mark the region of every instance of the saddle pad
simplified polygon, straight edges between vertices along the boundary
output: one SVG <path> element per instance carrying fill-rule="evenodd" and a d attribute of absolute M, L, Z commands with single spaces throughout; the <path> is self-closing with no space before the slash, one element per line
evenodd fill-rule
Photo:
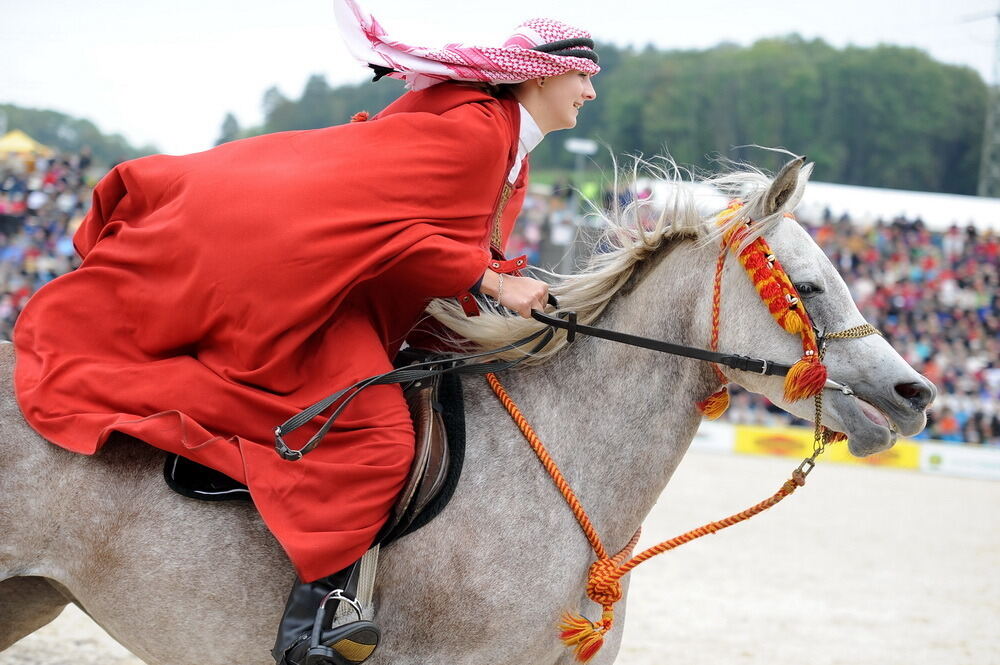
<path fill-rule="evenodd" d="M 460 377 L 454 374 L 442 375 L 438 393 L 438 403 L 433 407 L 441 412 L 447 437 L 448 463 L 446 474 L 439 493 L 416 515 L 412 517 L 405 528 L 388 534 L 380 541 L 383 546 L 426 525 L 443 509 L 453 494 L 459 478 L 464 460 L 465 440 L 464 404 Z M 246 486 L 219 472 L 175 454 L 168 454 L 164 466 L 164 478 L 169 487 L 178 493 L 189 498 L 207 501 L 253 501 Z"/>

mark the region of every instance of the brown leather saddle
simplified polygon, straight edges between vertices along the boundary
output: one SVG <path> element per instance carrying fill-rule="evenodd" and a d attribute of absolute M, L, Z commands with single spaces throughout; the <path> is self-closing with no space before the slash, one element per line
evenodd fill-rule
<path fill-rule="evenodd" d="M 416 433 L 415 454 L 410 473 L 385 525 L 375 541 L 384 545 L 423 526 L 440 512 L 451 498 L 458 480 L 464 458 L 465 440 L 464 412 L 460 378 L 454 374 L 444 374 L 413 382 L 403 386 Z M 207 501 L 252 500 L 247 487 L 223 474 L 174 454 L 168 454 L 164 469 L 164 477 L 170 488 L 187 497 Z M 427 359 L 425 353 L 407 350 L 401 353 L 396 364 L 400 366 Z"/>

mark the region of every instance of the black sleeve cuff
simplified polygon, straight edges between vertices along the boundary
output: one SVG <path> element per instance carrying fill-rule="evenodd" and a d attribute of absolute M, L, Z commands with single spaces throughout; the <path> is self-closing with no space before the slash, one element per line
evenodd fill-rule
<path fill-rule="evenodd" d="M 469 288 L 469 292 L 475 295 L 480 295 L 480 291 L 483 280 L 483 277 L 479 277 L 481 278 L 473 285 Z"/>

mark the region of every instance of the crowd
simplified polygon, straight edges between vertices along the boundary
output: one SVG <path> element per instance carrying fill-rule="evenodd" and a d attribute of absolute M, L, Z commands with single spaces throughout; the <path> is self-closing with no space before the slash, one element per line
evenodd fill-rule
<path fill-rule="evenodd" d="M 829 214 L 818 220 L 802 220 L 816 240 L 839 269 L 866 319 L 877 327 L 909 363 L 935 383 L 940 391 L 922 438 L 1000 446 L 1000 235 L 956 226 L 943 233 L 930 231 L 918 220 L 894 219 L 863 226 L 848 218 L 833 219 Z M 73 269 L 78 264 L 71 238 L 90 203 L 91 190 L 100 174 L 86 154 L 28 158 L 11 154 L 0 158 L 0 339 L 9 339 L 16 316 L 32 293 L 56 276 Z M 577 205 L 572 189 L 561 187 L 546 195 L 529 194 L 508 251 L 511 255 L 528 254 L 531 264 L 569 268 L 577 226 L 574 211 Z M 791 417 L 759 396 L 736 390 L 727 417 L 734 422 L 769 425 L 792 422 Z M 604 201 L 620 194 L 605 192 Z"/>
<path fill-rule="evenodd" d="M 9 339 L 15 319 L 30 295 L 51 279 L 76 267 L 78 261 L 72 243 L 72 234 L 90 203 L 93 179 L 88 177 L 93 167 L 88 153 L 51 157 L 29 156 L 12 154 L 0 157 L 0 273 L 0 339 Z"/>
<path fill-rule="evenodd" d="M 909 363 L 937 386 L 940 394 L 929 414 L 928 426 L 917 438 L 1000 445 L 1000 234 L 955 226 L 943 233 L 929 231 L 920 220 L 893 219 L 862 225 L 847 217 L 836 219 L 827 212 L 821 219 L 799 219 L 838 268 L 866 320 L 876 326 Z M 571 195 L 529 197 L 519 228 L 520 234 L 512 240 L 513 252 L 528 254 L 535 264 L 553 265 L 563 257 L 563 268 L 572 261 L 570 208 L 574 207 Z M 726 418 L 736 423 L 770 425 L 802 423 L 760 396 L 736 389 Z M 605 205 L 623 194 L 606 191 L 601 198 Z"/>

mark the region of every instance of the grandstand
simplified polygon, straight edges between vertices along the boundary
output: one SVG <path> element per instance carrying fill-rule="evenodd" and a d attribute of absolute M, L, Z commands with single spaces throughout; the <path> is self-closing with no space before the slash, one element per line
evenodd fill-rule
<path fill-rule="evenodd" d="M 905 358 L 939 387 L 941 393 L 922 438 L 1000 447 L 1000 275 L 1000 200 L 950 195 L 905 192 L 813 183 L 800 209 L 800 219 L 841 271 L 865 317 L 880 329 Z M 57 276 L 75 268 L 78 262 L 71 237 L 89 206 L 91 190 L 101 172 L 86 154 L 41 156 L 31 152 L 0 154 L 0 338 L 9 339 L 16 317 L 33 292 Z M 511 241 L 510 254 L 526 253 L 534 264 L 549 265 L 567 251 L 567 224 L 572 224 L 571 200 L 564 192 L 536 193 L 526 200 L 519 227 Z M 734 423 L 767 425 L 788 423 L 792 418 L 759 396 L 736 392 L 727 417 Z M 657 196 L 653 186 L 647 195 Z"/>

